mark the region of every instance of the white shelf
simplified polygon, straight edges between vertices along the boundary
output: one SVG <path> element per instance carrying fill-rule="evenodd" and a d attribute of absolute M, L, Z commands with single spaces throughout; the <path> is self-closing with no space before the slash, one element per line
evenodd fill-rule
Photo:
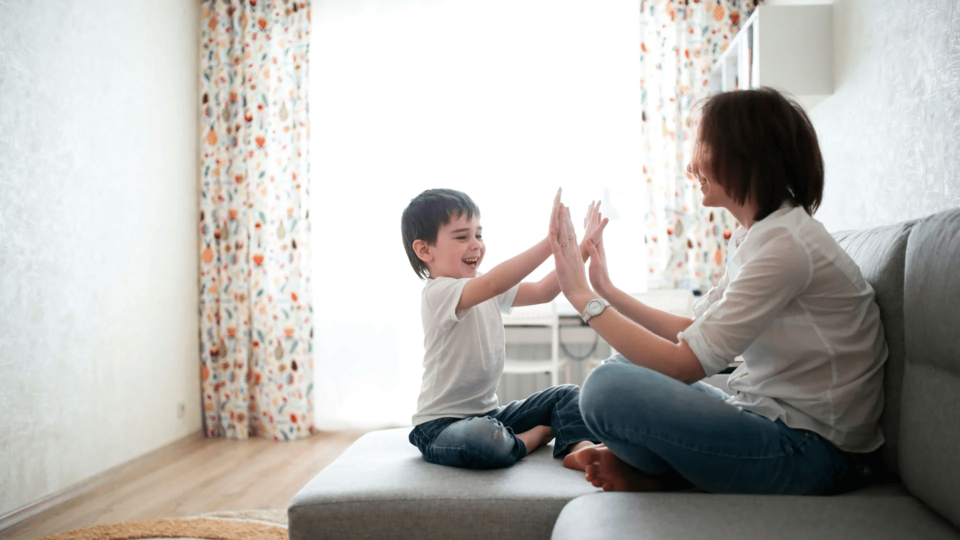
<path fill-rule="evenodd" d="M 506 359 L 503 373 L 508 374 L 527 374 L 552 373 L 556 367 L 551 359 Z M 567 363 L 565 359 L 558 362 L 557 367 L 561 367 Z"/>
<path fill-rule="evenodd" d="M 765 86 L 772 87 L 792 95 L 809 111 L 833 92 L 832 57 L 832 5 L 760 5 L 744 24 L 712 68 L 710 90 L 714 92 Z"/>

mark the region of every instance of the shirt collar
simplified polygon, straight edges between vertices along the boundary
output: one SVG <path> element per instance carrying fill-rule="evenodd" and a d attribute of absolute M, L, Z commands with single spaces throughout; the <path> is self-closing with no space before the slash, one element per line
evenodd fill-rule
<path fill-rule="evenodd" d="M 743 242 L 748 233 L 758 227 L 769 223 L 774 219 L 778 218 L 788 213 L 798 206 L 789 200 L 784 200 L 778 209 L 763 219 L 754 223 L 750 229 L 747 229 L 740 224 L 732 236 L 730 242 L 735 249 L 739 247 Z"/>

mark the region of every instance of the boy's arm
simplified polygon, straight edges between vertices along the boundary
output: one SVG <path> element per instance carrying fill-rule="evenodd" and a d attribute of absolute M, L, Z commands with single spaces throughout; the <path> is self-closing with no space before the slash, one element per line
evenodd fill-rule
<path fill-rule="evenodd" d="M 537 283 L 521 283 L 513 303 L 514 307 L 533 305 L 549 302 L 556 298 L 561 291 L 555 270 Z M 590 257 L 586 242 L 591 239 L 595 245 L 601 245 L 603 232 L 609 220 L 603 217 L 599 210 L 600 202 L 590 204 L 584 223 L 585 227 L 584 241 L 580 245 L 581 258 L 585 263 Z"/>
<path fill-rule="evenodd" d="M 520 283 L 518 291 L 513 303 L 514 307 L 533 305 L 549 302 L 556 298 L 561 291 L 559 283 L 556 276 L 556 270 L 549 273 L 546 277 L 537 282 L 530 282 Z M 589 254 L 586 249 L 585 245 L 581 245 L 581 252 L 584 262 L 588 261 Z"/>
<path fill-rule="evenodd" d="M 549 235 L 534 246 L 520 254 L 499 264 L 483 275 L 468 281 L 464 287 L 455 311 L 466 310 L 489 299 L 504 293 L 516 285 L 552 255 Z M 550 226 L 551 231 L 556 231 L 559 227 L 560 190 L 558 190 L 551 215 Z"/>
<path fill-rule="evenodd" d="M 547 259 L 552 253 L 548 240 L 544 239 L 528 250 L 498 265 L 486 273 L 476 278 L 469 280 L 464 287 L 455 311 L 462 311 L 481 303 L 489 299 L 504 293 L 516 285 Z"/>

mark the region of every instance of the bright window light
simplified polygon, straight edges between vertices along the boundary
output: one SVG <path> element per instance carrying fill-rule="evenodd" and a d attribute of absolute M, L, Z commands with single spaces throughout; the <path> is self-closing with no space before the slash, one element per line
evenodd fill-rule
<path fill-rule="evenodd" d="M 612 278 L 623 290 L 645 291 L 641 147 L 638 3 L 608 0 L 591 2 L 556 0 L 335 0 L 314 3 L 310 54 L 311 196 L 317 423 L 321 429 L 409 424 L 416 407 L 423 355 L 419 281 L 407 261 L 401 241 L 400 216 L 410 199 L 425 189 L 443 187 L 466 191 L 480 207 L 488 253 L 481 272 L 533 245 L 546 235 L 552 198 L 560 185 L 581 234 L 583 213 L 591 199 L 606 200 L 602 211 L 617 210 L 606 234 Z M 538 279 L 553 269 L 552 257 L 528 279 Z"/>

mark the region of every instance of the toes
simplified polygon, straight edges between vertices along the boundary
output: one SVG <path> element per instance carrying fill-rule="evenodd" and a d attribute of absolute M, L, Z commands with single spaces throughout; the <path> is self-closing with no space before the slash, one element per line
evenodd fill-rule
<path fill-rule="evenodd" d="M 582 466 L 586 467 L 593 463 L 599 462 L 600 454 L 595 447 L 589 447 L 579 451 L 575 455 L 577 460 Z"/>

